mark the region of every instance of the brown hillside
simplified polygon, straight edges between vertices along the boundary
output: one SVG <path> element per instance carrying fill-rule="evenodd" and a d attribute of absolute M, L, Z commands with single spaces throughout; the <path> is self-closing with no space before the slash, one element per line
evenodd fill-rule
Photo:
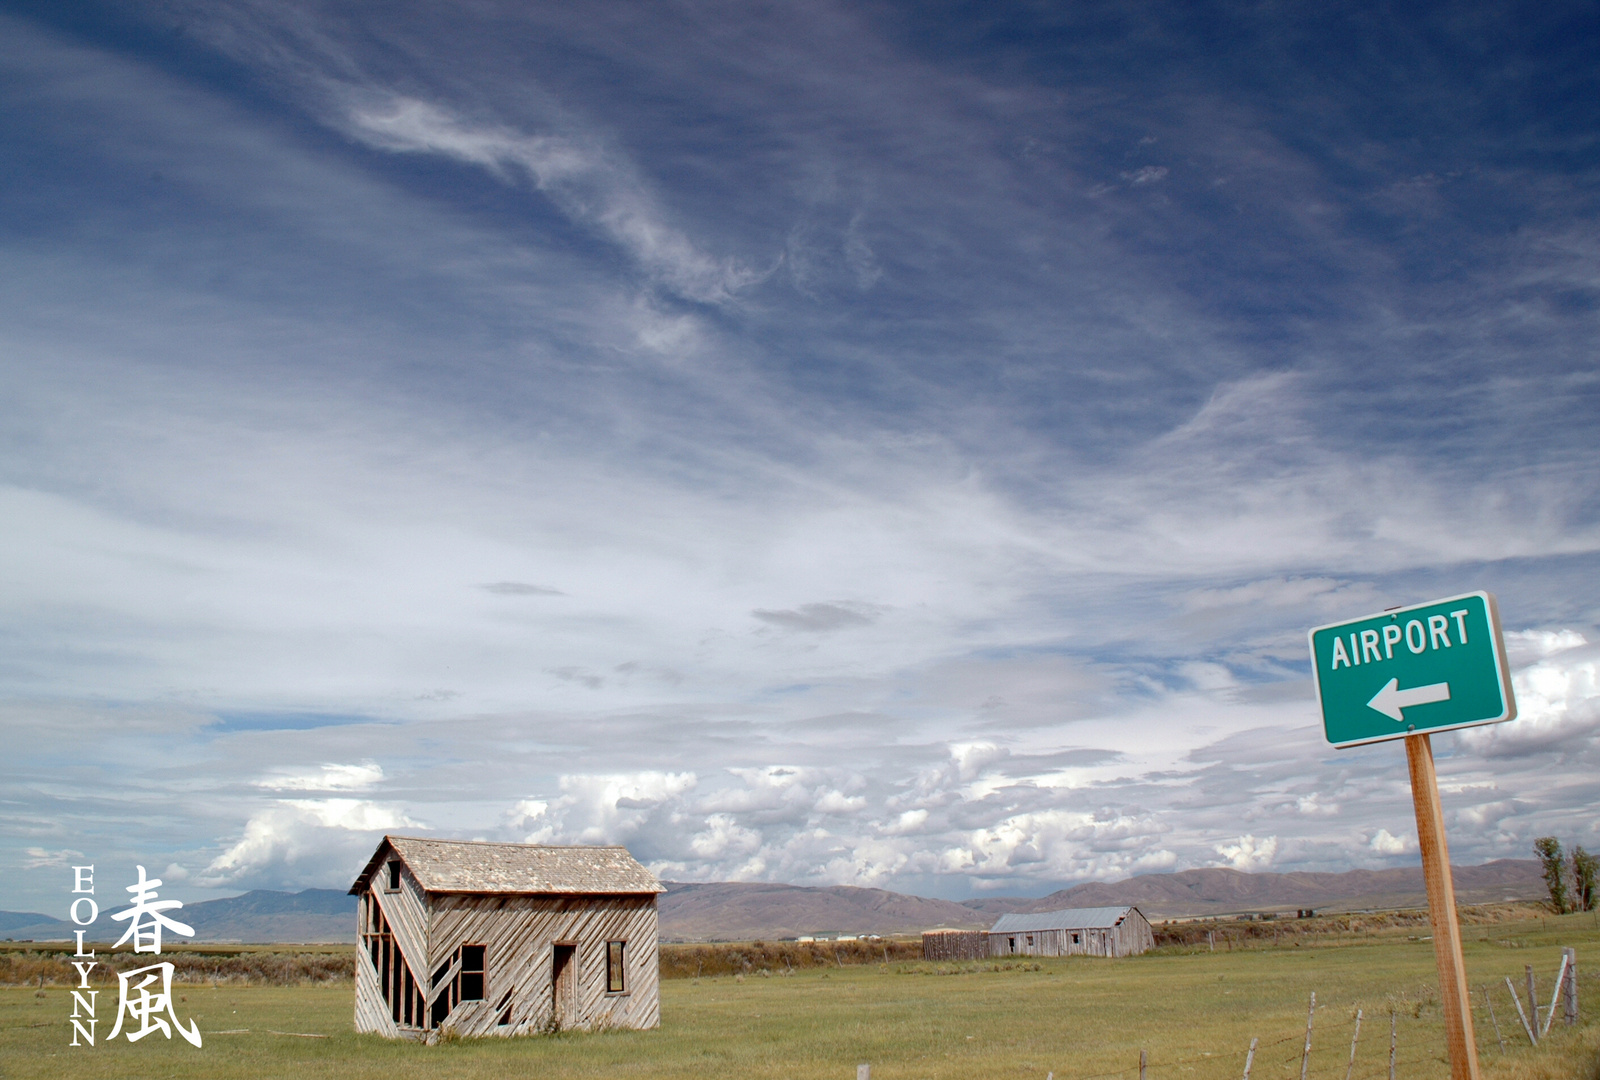
<path fill-rule="evenodd" d="M 660 898 L 660 921 L 662 938 L 671 941 L 697 941 L 775 939 L 818 934 L 905 934 L 937 926 L 980 927 L 991 921 L 984 915 L 953 901 L 923 898 L 876 889 L 849 887 L 812 888 L 778 884 L 748 883 L 664 883 L 669 891 Z"/>
<path fill-rule="evenodd" d="M 1074 907 L 1137 904 L 1148 917 L 1168 918 L 1250 911 L 1290 910 L 1304 907 L 1352 910 L 1422 906 L 1427 902 L 1421 867 L 1376 871 L 1356 870 L 1339 873 L 1247 873 L 1225 868 L 1196 869 L 1170 874 L 1146 875 L 1111 884 L 1092 882 L 1033 899 L 989 898 L 964 902 L 972 909 L 993 916 L 1012 911 L 1035 912 Z M 1498 860 L 1481 865 L 1452 868 L 1459 903 L 1489 903 L 1520 899 L 1540 899 L 1546 892 L 1535 860 Z"/>
<path fill-rule="evenodd" d="M 1420 907 L 1427 903 L 1420 868 L 1336 873 L 1243 873 L 1232 869 L 1212 868 L 1136 877 L 1118 883 L 1086 883 L 1039 898 L 992 897 L 962 902 L 923 898 L 876 889 L 846 887 L 816 888 L 764 883 L 670 883 L 660 902 L 661 933 L 664 940 L 685 942 L 771 940 L 807 935 L 916 933 L 937 926 L 984 929 L 1003 913 L 1047 911 L 1070 907 L 1136 904 L 1151 918 L 1165 919 L 1256 911 L 1290 911 L 1306 907 L 1334 911 Z M 1534 860 L 1500 860 L 1486 864 L 1454 868 L 1458 899 L 1463 904 L 1496 903 L 1510 899 L 1542 900 L 1546 891 Z"/>

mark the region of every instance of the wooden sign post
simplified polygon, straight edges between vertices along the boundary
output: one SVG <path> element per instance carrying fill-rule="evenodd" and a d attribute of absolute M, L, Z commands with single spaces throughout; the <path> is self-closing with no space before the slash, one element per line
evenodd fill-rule
<path fill-rule="evenodd" d="M 1338 748 L 1401 738 L 1405 741 L 1438 971 L 1452 1080 L 1479 1080 L 1476 1046 L 1444 826 L 1429 732 L 1515 720 L 1516 707 L 1495 597 L 1480 591 L 1381 612 L 1354 620 L 1315 628 L 1309 632 L 1313 674 L 1328 741 Z"/>
<path fill-rule="evenodd" d="M 1478 1080 L 1479 1074 L 1474 1030 L 1442 811 L 1429 735 L 1425 733 L 1406 736 L 1405 742 L 1417 824 L 1417 832 L 1426 885 L 1452 1080 Z"/>

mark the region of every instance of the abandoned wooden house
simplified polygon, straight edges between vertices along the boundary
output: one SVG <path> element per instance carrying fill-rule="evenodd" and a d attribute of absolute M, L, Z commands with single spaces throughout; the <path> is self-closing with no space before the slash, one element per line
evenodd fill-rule
<path fill-rule="evenodd" d="M 994 956 L 1015 955 L 1046 956 L 1084 955 L 1114 957 L 1137 955 L 1155 947 L 1151 925 L 1137 907 L 1096 907 L 1064 910 L 1033 914 L 1008 914 L 1001 917 L 988 932 L 989 953 Z"/>
<path fill-rule="evenodd" d="M 659 1025 L 657 895 L 665 890 L 623 847 L 574 847 L 454 841 L 386 836 L 349 891 L 359 898 L 355 1029 L 393 1037 L 430 1039 L 445 1028 L 463 1036 L 510 1035 L 542 1030 L 605 1027 L 649 1028 Z"/>

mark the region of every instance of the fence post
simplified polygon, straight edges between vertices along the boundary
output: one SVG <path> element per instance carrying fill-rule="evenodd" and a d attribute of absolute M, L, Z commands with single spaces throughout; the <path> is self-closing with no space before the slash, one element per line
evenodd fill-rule
<path fill-rule="evenodd" d="M 857 1080 L 870 1080 L 870 1064 L 862 1063 L 857 1065 Z"/>
<path fill-rule="evenodd" d="M 1530 1040 L 1531 1045 L 1537 1045 L 1537 1038 L 1532 1027 L 1529 1022 L 1519 996 L 1509 977 L 1505 976 L 1505 981 L 1509 992 L 1516 1007 L 1519 1018 Z"/>
<path fill-rule="evenodd" d="M 1311 1047 L 1312 1029 L 1315 1006 L 1315 991 L 1310 994 L 1310 1005 L 1308 1011 L 1308 1017 L 1302 1061 L 1300 1080 L 1306 1080 L 1308 1067 L 1309 1055 Z"/>
<path fill-rule="evenodd" d="M 1542 1038 L 1547 1036 L 1555 1015 L 1557 1002 L 1561 999 L 1563 987 L 1567 976 L 1567 967 L 1569 959 L 1564 948 L 1550 1004 L 1547 1010 L 1545 1020 L 1540 1032 Z"/>
<path fill-rule="evenodd" d="M 1396 1048 L 1396 1013 L 1392 1008 L 1391 1013 L 1391 1037 L 1388 1064 L 1388 1080 L 1395 1080 Z"/>
<path fill-rule="evenodd" d="M 1140 1051 L 1139 1076 L 1140 1080 L 1146 1080 L 1147 1053 L 1143 1048 Z"/>
<path fill-rule="evenodd" d="M 1502 1055 L 1505 1054 L 1504 1040 L 1498 1025 L 1497 1019 L 1492 1004 L 1492 999 L 1485 983 L 1480 988 L 1485 1001 Z"/>
<path fill-rule="evenodd" d="M 1250 1044 L 1244 1069 L 1243 1080 L 1249 1080 L 1253 1059 L 1258 1043 L 1258 1038 L 1253 1037 Z"/>
<path fill-rule="evenodd" d="M 1563 999 L 1564 1010 L 1564 1023 L 1568 1026 L 1575 1025 L 1578 1021 L 1577 975 L 1576 964 L 1576 948 L 1565 948 L 1564 953 L 1568 961 L 1567 970 L 1567 977 Z"/>
<path fill-rule="evenodd" d="M 1536 1034 L 1539 1028 L 1539 1008 L 1536 993 L 1536 983 L 1534 971 L 1531 964 L 1525 964 L 1526 988 L 1531 1024 Z"/>
<path fill-rule="evenodd" d="M 1345 1080 L 1351 1080 L 1357 1049 L 1363 1013 L 1358 1007 L 1351 1046 L 1349 1062 Z"/>

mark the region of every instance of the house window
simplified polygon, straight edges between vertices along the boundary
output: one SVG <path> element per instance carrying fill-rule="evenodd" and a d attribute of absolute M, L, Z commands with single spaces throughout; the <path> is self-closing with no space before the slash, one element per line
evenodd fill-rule
<path fill-rule="evenodd" d="M 608 993 L 618 994 L 626 992 L 625 965 L 625 941 L 611 941 L 606 944 L 606 984 Z"/>
<path fill-rule="evenodd" d="M 393 892 L 399 891 L 401 886 L 401 862 L 397 859 L 387 862 L 387 890 Z"/>
<path fill-rule="evenodd" d="M 1030 934 L 1026 936 L 1026 944 L 1030 947 L 1034 946 L 1034 936 Z"/>
<path fill-rule="evenodd" d="M 482 1000 L 485 995 L 485 961 L 486 945 L 463 945 L 461 952 L 460 991 L 459 1000 Z"/>
<path fill-rule="evenodd" d="M 1073 944 L 1080 944 L 1080 935 L 1077 933 L 1073 933 L 1071 936 L 1071 940 Z"/>

